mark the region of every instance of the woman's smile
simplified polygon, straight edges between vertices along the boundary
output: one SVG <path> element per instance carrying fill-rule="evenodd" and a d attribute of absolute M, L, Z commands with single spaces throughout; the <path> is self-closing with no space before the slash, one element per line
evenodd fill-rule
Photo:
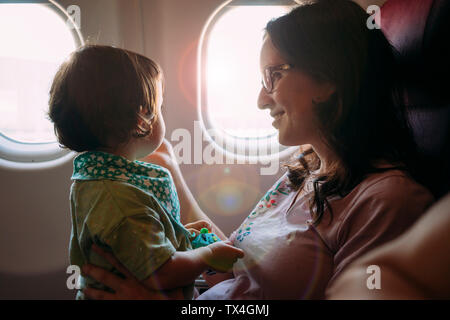
<path fill-rule="evenodd" d="M 285 112 L 281 110 L 281 111 L 274 113 L 275 112 L 271 112 L 271 115 L 274 119 L 272 126 L 274 126 L 277 130 L 279 126 L 281 120 L 285 114 Z"/>

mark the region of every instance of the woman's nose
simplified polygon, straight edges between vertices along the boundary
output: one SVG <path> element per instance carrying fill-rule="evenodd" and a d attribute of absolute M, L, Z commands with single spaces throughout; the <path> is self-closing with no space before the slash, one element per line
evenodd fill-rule
<path fill-rule="evenodd" d="M 257 102 L 258 108 L 263 110 L 264 109 L 270 108 L 271 104 L 272 106 L 273 101 L 270 95 L 268 94 L 267 93 L 264 87 L 262 87 L 259 93 Z"/>

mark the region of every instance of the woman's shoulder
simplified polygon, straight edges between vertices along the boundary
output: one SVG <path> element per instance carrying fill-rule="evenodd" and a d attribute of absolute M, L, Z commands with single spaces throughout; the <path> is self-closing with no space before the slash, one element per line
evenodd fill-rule
<path fill-rule="evenodd" d="M 343 269 L 358 257 L 380 245 L 394 239 L 407 230 L 420 218 L 433 203 L 434 199 L 429 190 L 414 180 L 404 171 L 394 169 L 370 174 L 349 193 L 344 197 L 332 202 L 333 215 L 336 219 L 333 223 L 323 227 L 326 238 L 335 255 L 336 266 L 333 279 L 337 277 Z"/>
<path fill-rule="evenodd" d="M 434 203 L 434 198 L 430 191 L 425 187 L 417 182 L 407 173 L 401 170 L 394 169 L 370 174 L 348 194 L 340 200 L 340 207 L 347 217 L 353 215 L 361 217 L 366 216 L 371 216 L 377 213 L 381 214 L 390 212 L 390 214 L 394 213 L 399 215 L 418 216 Z"/>
<path fill-rule="evenodd" d="M 393 169 L 370 174 L 365 177 L 361 183 L 352 190 L 353 197 L 359 198 L 360 197 L 374 197 L 382 199 L 390 199 L 409 198 L 420 195 L 430 201 L 434 201 L 432 194 L 427 188 L 416 181 L 405 171 L 397 169 Z"/>

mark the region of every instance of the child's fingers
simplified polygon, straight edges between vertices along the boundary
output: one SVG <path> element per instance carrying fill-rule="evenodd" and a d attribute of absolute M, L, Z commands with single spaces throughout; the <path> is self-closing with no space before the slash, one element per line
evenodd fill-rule
<path fill-rule="evenodd" d="M 240 258 L 244 257 L 245 254 L 243 250 L 239 248 L 233 247 L 235 249 L 235 253 L 236 253 L 238 258 Z"/>
<path fill-rule="evenodd" d="M 234 246 L 232 242 L 228 240 L 224 241 L 224 243 L 228 245 L 234 252 L 237 256 L 239 258 L 245 257 L 243 256 L 245 255 L 243 250 Z"/>
<path fill-rule="evenodd" d="M 200 235 L 200 231 L 196 229 L 192 228 L 187 229 L 189 232 L 192 238 L 193 237 L 194 237 L 198 235 L 199 233 Z M 195 234 L 194 236 L 192 235 L 194 232 Z"/>
<path fill-rule="evenodd" d="M 187 229 L 194 227 L 196 224 L 197 223 L 187 223 L 189 224 L 185 224 L 184 227 Z"/>
<path fill-rule="evenodd" d="M 194 226 L 185 226 L 186 229 L 192 233 L 194 231 L 195 231 L 199 233 L 199 229 Z"/>
<path fill-rule="evenodd" d="M 212 231 L 212 227 L 211 223 L 210 223 L 207 221 L 202 221 L 203 227 L 209 229 L 207 230 Z"/>
<path fill-rule="evenodd" d="M 192 223 L 189 223 L 185 225 L 185 228 L 194 228 L 199 230 L 203 228 L 206 228 L 211 231 L 211 224 L 208 222 L 204 220 L 200 220 Z"/>
<path fill-rule="evenodd" d="M 199 222 L 198 220 L 198 225 L 202 227 L 202 228 L 206 228 L 211 231 L 212 227 L 212 226 L 208 221 L 204 220 L 200 220 Z"/>
<path fill-rule="evenodd" d="M 127 277 L 134 278 L 134 275 L 130 273 L 128 269 L 127 269 L 118 261 L 114 255 L 103 250 L 99 247 L 93 243 L 92 247 L 93 251 L 105 258 L 108 262 L 116 268 L 116 269 Z"/>
<path fill-rule="evenodd" d="M 224 242 L 222 243 L 224 243 L 230 246 L 235 247 L 233 242 L 231 240 L 227 239 L 222 241 Z"/>

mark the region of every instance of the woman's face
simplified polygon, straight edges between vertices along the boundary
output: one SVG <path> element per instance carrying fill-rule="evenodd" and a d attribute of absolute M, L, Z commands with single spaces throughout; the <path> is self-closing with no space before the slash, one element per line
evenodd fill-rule
<path fill-rule="evenodd" d="M 264 87 L 261 90 L 258 99 L 258 107 L 261 109 L 270 109 L 270 114 L 274 119 L 273 125 L 279 132 L 279 140 L 280 144 L 288 146 L 294 146 L 306 144 L 313 144 L 319 139 L 317 121 L 313 112 L 314 106 L 313 101 L 320 102 L 326 101 L 334 91 L 334 86 L 327 84 L 320 84 L 305 73 L 294 67 L 288 70 L 276 71 L 272 74 L 273 84 L 273 92 L 268 94 Z M 260 58 L 260 66 L 262 75 L 267 67 L 276 66 L 288 63 L 273 45 L 269 36 L 267 36 L 262 46 Z"/>

